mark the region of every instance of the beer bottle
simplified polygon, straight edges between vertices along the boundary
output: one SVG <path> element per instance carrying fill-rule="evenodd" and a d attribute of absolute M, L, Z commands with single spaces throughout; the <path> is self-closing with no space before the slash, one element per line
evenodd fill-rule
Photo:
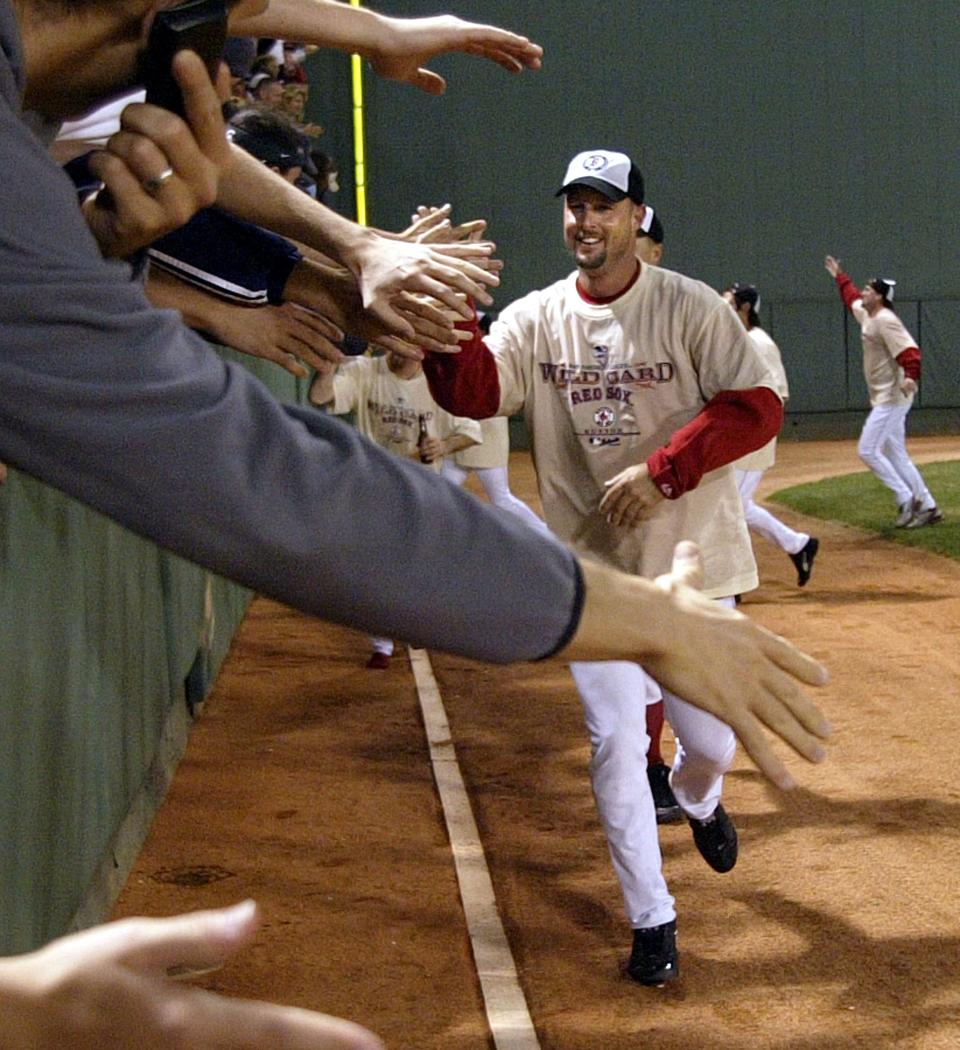
<path fill-rule="evenodd" d="M 427 418 L 425 414 L 419 414 L 418 419 L 418 429 L 417 446 L 420 451 L 420 461 L 425 464 L 429 462 L 423 451 L 424 444 L 429 437 L 427 422 Z"/>

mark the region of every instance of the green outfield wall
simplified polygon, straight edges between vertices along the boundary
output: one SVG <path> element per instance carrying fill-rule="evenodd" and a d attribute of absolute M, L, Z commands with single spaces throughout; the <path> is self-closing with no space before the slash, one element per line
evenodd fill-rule
<path fill-rule="evenodd" d="M 960 7 L 943 1 L 749 0 L 732 5 L 715 0 L 666 0 L 600 5 L 561 0 L 524 4 L 499 0 L 456 0 L 439 6 L 426 0 L 390 0 L 372 6 L 400 16 L 444 11 L 517 29 L 545 46 L 543 70 L 517 77 L 463 56 L 442 56 L 431 65 L 449 79 L 448 92 L 441 100 L 368 74 L 365 87 L 369 202 L 372 223 L 396 230 L 407 223 L 414 204 L 451 202 L 461 217 L 485 216 L 507 266 L 496 304 L 499 309 L 526 291 L 553 281 L 571 269 L 560 235 L 560 206 L 553 196 L 570 155 L 594 146 L 624 149 L 638 160 L 646 176 L 647 196 L 666 225 L 666 264 L 720 288 L 737 279 L 756 283 L 763 293 L 763 317 L 782 349 L 791 384 L 791 416 L 837 416 L 866 406 L 857 339 L 847 339 L 842 308 L 821 262 L 827 252 L 838 256 L 858 282 L 879 275 L 896 277 L 904 315 L 925 353 L 925 376 L 917 408 L 938 410 L 914 420 L 956 427 L 960 392 L 960 259 L 956 234 L 960 184 Z M 346 177 L 341 209 L 350 212 L 349 129 L 336 115 L 347 112 L 345 59 L 316 56 L 326 84 L 315 102 Z M 813 418 L 795 421 L 797 431 L 811 431 Z"/>

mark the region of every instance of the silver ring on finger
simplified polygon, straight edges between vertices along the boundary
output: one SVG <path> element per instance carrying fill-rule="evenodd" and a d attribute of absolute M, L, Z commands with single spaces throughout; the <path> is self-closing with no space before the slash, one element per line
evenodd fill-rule
<path fill-rule="evenodd" d="M 144 189 L 151 194 L 157 193 L 162 187 L 164 183 L 174 175 L 174 170 L 168 167 L 155 176 L 148 179 L 143 182 Z"/>

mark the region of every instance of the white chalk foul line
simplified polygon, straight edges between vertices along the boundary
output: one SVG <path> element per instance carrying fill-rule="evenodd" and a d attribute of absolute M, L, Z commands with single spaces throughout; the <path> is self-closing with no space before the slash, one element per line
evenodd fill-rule
<path fill-rule="evenodd" d="M 500 918 L 482 846 L 458 764 L 441 695 L 425 650 L 410 648 L 409 653 L 427 736 L 431 760 L 449 835 L 466 920 L 490 1030 L 497 1050 L 541 1050 L 518 977 L 515 964 Z"/>

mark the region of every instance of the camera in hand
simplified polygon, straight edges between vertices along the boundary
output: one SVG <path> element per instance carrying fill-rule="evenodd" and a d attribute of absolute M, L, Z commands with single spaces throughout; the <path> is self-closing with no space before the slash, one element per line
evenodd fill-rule
<path fill-rule="evenodd" d="M 147 89 L 146 101 L 174 112 L 181 116 L 185 115 L 182 93 L 171 71 L 171 64 L 176 53 L 184 49 L 196 52 L 204 62 L 211 80 L 215 80 L 226 40 L 228 11 L 225 0 L 189 0 L 189 2 L 158 12 L 152 25 L 146 50 L 142 56 L 140 80 Z"/>

